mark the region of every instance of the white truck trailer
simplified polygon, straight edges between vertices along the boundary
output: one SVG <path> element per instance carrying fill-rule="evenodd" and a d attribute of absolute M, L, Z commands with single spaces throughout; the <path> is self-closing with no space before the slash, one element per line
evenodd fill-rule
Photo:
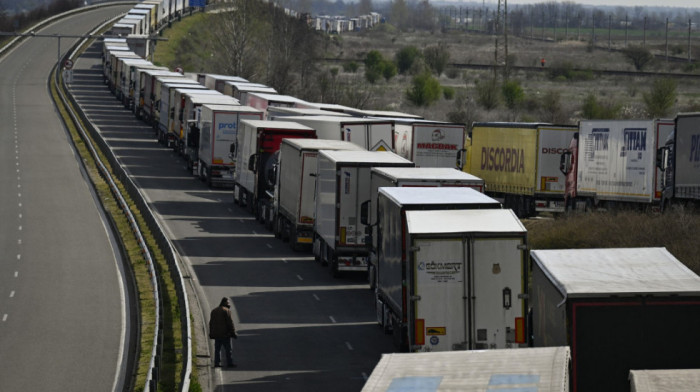
<path fill-rule="evenodd" d="M 700 206 L 700 113 L 679 113 L 675 120 L 675 130 L 667 137 L 664 145 L 660 149 L 657 165 L 663 170 L 661 174 L 662 182 L 662 208 L 666 209 L 672 203 L 694 203 L 696 207 Z"/>
<path fill-rule="evenodd" d="M 611 208 L 620 203 L 644 206 L 659 203 L 661 198 L 661 173 L 656 166 L 656 152 L 673 130 L 674 126 L 673 120 L 593 120 L 581 121 L 579 125 L 578 142 L 562 155 L 562 172 L 567 173 L 574 171 L 572 165 L 566 161 L 572 162 L 571 154 L 576 153 L 576 175 L 566 175 L 566 199 L 572 199 L 571 205 L 582 207 L 600 207 Z"/>
<path fill-rule="evenodd" d="M 378 167 L 371 170 L 371 196 L 368 201 L 367 216 L 362 217 L 369 222 L 376 222 L 377 200 L 379 187 L 469 187 L 484 192 L 484 180 L 465 172 L 451 168 L 439 168 L 417 167 L 410 168 L 398 167 Z M 376 256 L 377 240 L 376 225 L 372 225 L 372 246 L 369 261 L 370 265 L 369 272 L 369 277 L 371 288 L 375 287 Z"/>
<path fill-rule="evenodd" d="M 176 147 L 179 136 L 179 129 L 176 129 L 180 114 L 184 105 L 184 99 L 183 95 L 195 93 L 203 95 L 216 95 L 221 94 L 213 90 L 210 90 L 201 85 L 190 85 L 192 86 L 168 88 L 168 97 L 166 101 L 164 96 L 161 99 L 161 105 L 162 109 L 160 113 L 161 122 L 159 125 L 159 135 L 158 139 L 168 147 Z"/>
<path fill-rule="evenodd" d="M 380 119 L 372 119 L 342 116 L 338 116 L 330 114 L 325 116 L 291 116 L 283 118 L 286 121 L 293 121 L 310 127 L 316 130 L 319 138 L 331 140 L 342 140 L 351 142 L 367 150 L 374 151 L 395 151 L 392 121 Z"/>
<path fill-rule="evenodd" d="M 367 272 L 370 244 L 365 242 L 365 225 L 360 222 L 361 205 L 371 197 L 370 180 L 371 167 L 395 166 L 414 167 L 413 163 L 391 152 L 385 151 L 319 151 L 318 162 L 314 231 L 313 254 L 318 261 L 330 265 L 331 273 L 336 276 L 343 271 L 356 271 Z"/>
<path fill-rule="evenodd" d="M 631 370 L 629 376 L 631 392 L 693 392 L 697 391 L 700 384 L 700 369 L 666 369 L 662 370 Z"/>
<path fill-rule="evenodd" d="M 225 185 L 233 185 L 236 161 L 230 152 L 234 149 L 241 120 L 262 120 L 262 112 L 250 107 L 237 105 L 204 104 L 197 109 L 198 115 L 197 125 L 189 128 L 187 140 L 188 146 L 188 155 L 194 164 L 192 168 L 199 178 L 204 179 L 210 186 L 214 183 Z"/>
<path fill-rule="evenodd" d="M 159 140 L 162 141 L 161 135 L 165 136 L 167 134 L 168 124 L 172 114 L 169 109 L 172 96 L 170 92 L 177 88 L 183 88 L 205 90 L 206 88 L 195 81 L 187 78 L 156 77 L 155 84 L 156 99 L 153 104 L 152 111 L 153 125 Z"/>
<path fill-rule="evenodd" d="M 277 183 L 275 187 L 271 210 L 268 223 L 277 237 L 289 241 L 292 249 L 297 250 L 305 246 L 312 245 L 314 220 L 316 181 L 318 155 L 320 150 L 363 150 L 358 146 L 349 142 L 320 139 L 283 139 L 281 144 L 277 169 Z"/>
<path fill-rule="evenodd" d="M 189 159 L 190 155 L 187 154 L 188 134 L 187 130 L 188 124 L 197 122 L 198 109 L 204 104 L 213 104 L 236 105 L 240 104 L 235 98 L 221 94 L 201 94 L 193 92 L 182 96 L 184 99 L 184 107 L 181 108 L 175 119 L 175 124 L 174 128 L 177 133 L 177 140 L 176 151 L 185 157 L 189 168 L 191 169 L 195 161 Z"/>
<path fill-rule="evenodd" d="M 564 347 L 530 348 L 514 350 L 463 351 L 424 353 L 401 353 L 383 354 L 364 386 L 362 392 L 428 391 L 437 392 L 457 391 L 464 392 L 569 392 L 569 384 L 570 348 Z"/>
<path fill-rule="evenodd" d="M 143 120 L 148 123 L 150 123 L 150 117 L 146 117 L 146 112 L 150 116 L 152 113 L 152 105 L 154 101 L 153 90 L 153 85 L 155 81 L 154 76 L 165 76 L 178 77 L 182 75 L 168 70 L 150 69 L 146 69 L 138 69 L 137 73 L 135 89 L 135 100 L 136 104 L 134 108 L 134 112 L 136 117 Z"/>
<path fill-rule="evenodd" d="M 279 151 L 282 138 L 316 138 L 316 133 L 313 129 L 294 122 L 289 122 L 258 120 L 241 120 L 235 150 L 231 152 L 236 161 L 233 196 L 235 204 L 248 207 L 258 219 L 263 220 L 263 205 L 269 205 L 275 183 L 274 167 L 275 163 L 274 154 Z"/>
<path fill-rule="evenodd" d="M 401 118 L 388 118 L 393 122 L 394 130 L 395 149 L 398 154 L 416 163 L 417 167 L 442 167 L 462 169 L 465 163 L 466 155 L 465 143 L 466 133 L 466 128 L 464 124 L 442 122 L 419 119 Z"/>
<path fill-rule="evenodd" d="M 533 342 L 536 347 L 569 345 L 572 352 L 572 392 L 585 392 L 589 391 L 612 392 L 629 390 L 629 372 L 634 369 L 682 369 L 699 368 L 700 340 L 696 339 L 700 326 L 700 277 L 663 248 L 606 248 L 602 249 L 567 249 L 535 250 L 531 251 L 532 267 L 531 293 Z"/>
<path fill-rule="evenodd" d="M 378 319 L 385 329 L 392 332 L 395 346 L 402 351 L 430 351 L 477 350 L 525 347 L 528 343 L 525 318 L 528 310 L 528 270 L 526 230 L 512 210 L 501 209 L 435 210 L 415 210 L 402 212 L 396 208 L 393 215 L 380 219 L 380 246 L 378 253 L 377 305 Z M 400 190 L 403 188 L 382 188 L 382 190 Z M 486 196 L 472 190 L 474 195 Z"/>

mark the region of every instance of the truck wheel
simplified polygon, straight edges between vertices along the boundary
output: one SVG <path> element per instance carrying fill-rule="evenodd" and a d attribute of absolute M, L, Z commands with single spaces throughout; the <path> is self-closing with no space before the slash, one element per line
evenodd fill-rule
<path fill-rule="evenodd" d="M 281 237 L 281 233 L 280 229 L 281 223 L 281 216 L 278 215 L 277 217 L 274 217 L 273 225 L 272 226 L 272 230 L 276 238 L 280 239 Z"/>
<path fill-rule="evenodd" d="M 212 186 L 212 182 L 211 173 L 212 171 L 210 167 L 206 168 L 206 183 L 208 187 L 210 187 Z"/>
<path fill-rule="evenodd" d="M 290 237 L 289 242 L 290 240 L 290 245 L 293 251 L 297 252 L 301 251 L 301 247 L 298 243 L 296 227 L 294 225 L 290 224 Z"/>

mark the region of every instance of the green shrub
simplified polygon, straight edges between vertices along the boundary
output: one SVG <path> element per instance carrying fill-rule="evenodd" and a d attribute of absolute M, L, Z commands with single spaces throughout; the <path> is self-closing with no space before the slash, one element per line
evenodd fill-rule
<path fill-rule="evenodd" d="M 590 93 L 584 100 L 582 107 L 582 117 L 588 119 L 614 119 L 619 118 L 620 111 L 622 107 L 621 103 L 616 103 L 609 101 L 606 103 L 600 103 L 597 97 L 594 93 Z"/>
<path fill-rule="evenodd" d="M 423 73 L 412 78 L 412 87 L 405 92 L 408 100 L 417 106 L 429 106 L 438 100 L 440 96 L 441 88 L 438 80 L 432 76 L 429 72 L 423 72 Z"/>
<path fill-rule="evenodd" d="M 346 72 L 351 73 L 355 73 L 359 69 L 359 65 L 357 62 L 353 61 L 350 61 L 343 64 L 343 70 Z"/>
<path fill-rule="evenodd" d="M 477 103 L 485 109 L 489 111 L 495 109 L 499 104 L 499 96 L 498 91 L 497 84 L 495 80 L 489 80 L 487 81 L 483 81 L 476 86 L 477 92 Z"/>
<path fill-rule="evenodd" d="M 413 46 L 408 46 L 401 49 L 396 53 L 395 58 L 395 62 L 399 73 L 403 74 L 410 70 L 413 64 L 417 58 L 421 57 L 421 53 L 417 47 Z"/>
<path fill-rule="evenodd" d="M 455 90 L 453 87 L 447 86 L 442 86 L 443 95 L 445 99 L 450 100 L 451 100 L 454 98 L 455 94 Z"/>
<path fill-rule="evenodd" d="M 519 82 L 515 80 L 511 80 L 504 82 L 501 91 L 506 105 L 510 110 L 514 109 L 519 106 L 523 102 L 525 95 L 523 90 Z"/>
<path fill-rule="evenodd" d="M 660 117 L 664 117 L 668 115 L 675 102 L 677 95 L 677 82 L 673 79 L 662 78 L 654 80 L 654 81 L 649 92 L 644 94 L 643 97 L 648 114 L 653 118 Z"/>

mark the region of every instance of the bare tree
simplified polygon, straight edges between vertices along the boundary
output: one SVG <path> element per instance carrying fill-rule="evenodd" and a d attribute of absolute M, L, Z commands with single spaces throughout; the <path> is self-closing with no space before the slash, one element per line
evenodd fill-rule
<path fill-rule="evenodd" d="M 215 42 L 220 50 L 218 59 L 224 71 L 230 74 L 249 79 L 254 79 L 260 76 L 259 69 L 256 65 L 258 57 L 259 49 L 255 47 L 256 38 L 261 34 L 261 30 L 264 25 L 261 21 L 257 0 L 236 0 L 234 4 L 236 11 L 232 12 L 224 12 L 217 14 L 212 18 L 216 26 L 212 29 Z"/>

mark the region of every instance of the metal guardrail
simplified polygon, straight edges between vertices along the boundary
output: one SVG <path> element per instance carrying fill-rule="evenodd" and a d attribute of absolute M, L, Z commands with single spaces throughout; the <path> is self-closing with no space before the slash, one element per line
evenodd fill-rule
<path fill-rule="evenodd" d="M 133 182 L 112 151 L 109 146 L 83 112 L 79 109 L 76 113 L 68 110 L 98 166 L 101 173 L 108 183 L 131 225 L 151 272 L 151 282 L 156 305 L 156 329 L 147 377 L 144 387 L 144 391 L 153 391 L 157 389 L 162 351 L 162 299 L 159 288 L 156 270 L 148 247 L 144 240 L 140 230 L 114 180 L 100 159 L 95 148 L 87 137 L 88 132 L 114 171 L 114 176 L 123 184 L 127 192 L 136 205 L 158 245 L 163 252 L 170 269 L 171 275 L 175 285 L 180 312 L 181 330 L 183 346 L 183 367 L 180 378 L 180 391 L 189 391 L 190 377 L 192 369 L 192 334 L 190 322 L 189 300 L 184 282 L 183 275 L 177 260 L 177 256 L 171 242 L 166 236 L 162 227 L 148 206 L 140 190 Z M 61 90 L 59 80 L 63 75 L 58 71 L 66 59 L 74 60 L 78 53 L 79 48 L 86 43 L 88 39 L 83 39 L 74 45 L 70 53 L 62 58 L 57 64 L 55 84 L 62 100 L 67 107 L 80 107 L 70 92 Z M 93 30 L 92 34 L 100 30 L 115 20 L 115 18 L 104 23 Z M 86 129 L 81 128 L 79 120 L 86 124 Z"/>

